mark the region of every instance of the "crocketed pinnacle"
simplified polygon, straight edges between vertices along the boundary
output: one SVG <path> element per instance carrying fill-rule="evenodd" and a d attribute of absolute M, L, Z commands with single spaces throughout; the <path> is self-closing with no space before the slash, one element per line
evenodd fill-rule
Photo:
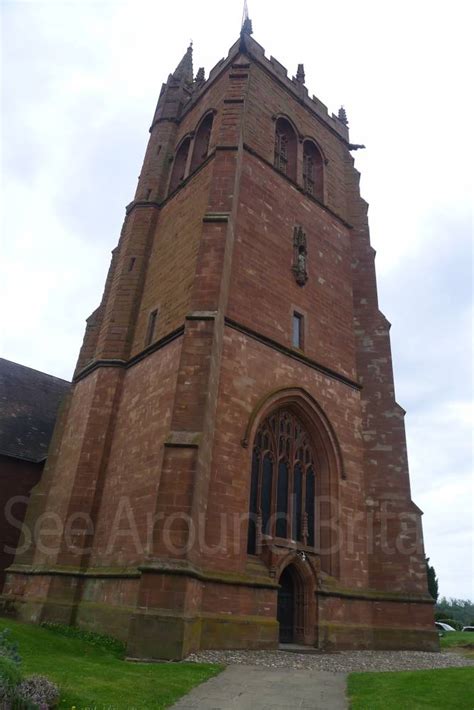
<path fill-rule="evenodd" d="M 348 123 L 347 114 L 344 107 L 342 106 L 341 106 L 338 112 L 338 117 L 341 122 L 348 127 Z"/>
<path fill-rule="evenodd" d="M 246 18 L 243 23 L 241 33 L 251 35 L 253 32 L 252 26 L 252 22 L 250 18 Z"/>
<path fill-rule="evenodd" d="M 174 72 L 172 76 L 176 79 L 184 79 L 185 82 L 192 84 L 193 82 L 193 47 L 191 42 L 187 50 Z"/>
<path fill-rule="evenodd" d="M 201 87 L 205 82 L 205 72 L 204 67 L 199 67 L 198 71 L 194 80 L 194 88 L 197 89 L 201 88 Z"/>

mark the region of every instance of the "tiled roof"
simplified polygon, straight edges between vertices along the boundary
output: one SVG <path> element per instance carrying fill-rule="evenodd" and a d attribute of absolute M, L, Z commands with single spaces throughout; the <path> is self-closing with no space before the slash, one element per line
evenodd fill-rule
<path fill-rule="evenodd" d="M 55 422 L 60 401 L 71 386 L 69 382 L 7 360 L 0 357 L 0 453 L 20 459 L 32 461 L 41 461 L 46 457 Z"/>

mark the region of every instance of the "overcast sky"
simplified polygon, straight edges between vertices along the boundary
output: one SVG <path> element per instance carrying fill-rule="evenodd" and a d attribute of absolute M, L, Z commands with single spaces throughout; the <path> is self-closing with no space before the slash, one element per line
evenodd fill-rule
<path fill-rule="evenodd" d="M 349 116 L 351 141 L 368 147 L 356 154 L 356 165 L 362 173 L 361 190 L 368 202 L 372 241 L 377 257 L 380 306 L 391 323 L 397 400 L 405 409 L 413 498 L 424 511 L 425 546 L 438 574 L 441 594 L 473 599 L 472 356 L 472 228 L 470 206 L 472 191 L 472 78 L 467 71 L 471 33 L 467 1 L 403 0 L 391 4 L 365 0 L 328 2 L 248 0 L 255 38 L 294 75 L 298 63 L 304 61 L 307 87 L 335 113 L 343 103 Z M 195 69 L 204 64 L 207 73 L 237 39 L 242 12 L 241 1 L 123 2 L 69 1 L 1 2 L 2 39 L 2 255 L 0 267 L 1 356 L 64 378 L 71 378 L 84 330 L 84 320 L 99 303 L 112 248 L 116 245 L 126 204 L 132 200 L 160 86 L 179 61 L 191 38 L 194 42 Z"/>

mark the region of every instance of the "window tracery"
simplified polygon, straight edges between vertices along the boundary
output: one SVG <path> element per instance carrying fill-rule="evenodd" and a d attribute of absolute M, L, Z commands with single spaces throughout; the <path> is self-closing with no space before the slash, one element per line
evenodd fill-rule
<path fill-rule="evenodd" d="M 173 166 L 168 192 L 171 194 L 185 178 L 186 165 L 190 146 L 190 137 L 187 137 L 181 144 L 176 153 Z"/>
<path fill-rule="evenodd" d="M 314 457 L 310 438 L 304 426 L 292 411 L 284 408 L 273 413 L 262 422 L 256 434 L 252 458 L 249 526 L 248 535 L 248 554 L 257 553 L 261 536 L 289 539 L 313 547 L 315 543 L 315 503 L 316 487 Z"/>
<path fill-rule="evenodd" d="M 312 141 L 306 140 L 303 145 L 303 187 L 305 192 L 317 198 L 318 200 L 323 201 L 323 161 L 321 153 Z"/>
<path fill-rule="evenodd" d="M 192 172 L 200 166 L 206 159 L 208 154 L 213 121 L 213 114 L 211 111 L 201 122 L 196 133 L 190 171 Z"/>
<path fill-rule="evenodd" d="M 275 133 L 274 158 L 274 164 L 275 168 L 296 182 L 296 134 L 288 120 L 279 117 L 276 122 Z"/>

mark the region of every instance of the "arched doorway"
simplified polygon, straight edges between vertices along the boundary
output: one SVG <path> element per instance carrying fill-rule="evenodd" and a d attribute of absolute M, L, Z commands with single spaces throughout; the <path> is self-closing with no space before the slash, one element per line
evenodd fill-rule
<path fill-rule="evenodd" d="M 280 587 L 278 591 L 277 612 L 277 619 L 279 623 L 279 639 L 280 643 L 292 643 L 294 640 L 294 627 L 295 595 L 294 580 L 289 568 L 285 568 L 279 580 Z"/>
<path fill-rule="evenodd" d="M 299 578 L 296 570 L 293 565 L 289 565 L 283 571 L 279 580 L 279 586 L 277 601 L 277 619 L 279 623 L 279 639 L 280 643 L 302 643 L 304 639 L 304 592 L 302 586 L 302 582 Z"/>
<path fill-rule="evenodd" d="M 276 617 L 279 624 L 279 642 L 314 646 L 318 639 L 318 605 L 316 595 L 320 571 L 337 578 L 339 574 L 339 549 L 334 528 L 331 524 L 334 502 L 339 501 L 339 479 L 345 477 L 340 447 L 330 422 L 318 404 L 302 388 L 287 388 L 272 393 L 257 405 L 250 418 L 242 442 L 245 448 L 252 444 L 250 461 L 247 554 L 260 558 L 278 581 Z"/>

